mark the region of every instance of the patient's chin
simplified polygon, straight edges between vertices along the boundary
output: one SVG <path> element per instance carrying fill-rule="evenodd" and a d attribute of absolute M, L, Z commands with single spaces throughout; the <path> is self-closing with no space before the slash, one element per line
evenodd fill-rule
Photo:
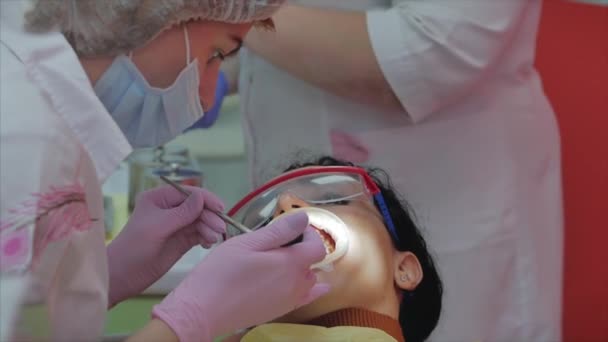
<path fill-rule="evenodd" d="M 304 323 L 331 312 L 345 308 L 345 306 L 340 303 L 339 295 L 339 291 L 332 290 L 327 294 L 308 304 L 290 312 L 276 321 L 279 323 Z"/>

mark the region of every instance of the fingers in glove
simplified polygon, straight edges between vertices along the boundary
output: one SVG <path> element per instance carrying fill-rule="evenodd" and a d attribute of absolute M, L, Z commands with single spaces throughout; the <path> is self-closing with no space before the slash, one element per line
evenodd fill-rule
<path fill-rule="evenodd" d="M 205 207 L 214 211 L 224 211 L 225 207 L 223 201 L 216 195 L 210 191 L 204 188 L 192 187 L 188 186 L 187 188 L 191 193 L 198 192 L 202 194 L 205 199 Z"/>
<path fill-rule="evenodd" d="M 185 199 L 180 205 L 167 211 L 169 221 L 167 226 L 171 228 L 173 233 L 174 232 L 199 220 L 204 208 L 205 198 L 203 192 L 192 192 L 190 196 Z"/>
<path fill-rule="evenodd" d="M 174 208 L 182 204 L 186 200 L 187 196 L 171 186 L 167 185 L 164 185 L 159 187 L 145 191 L 139 195 L 137 202 L 142 201 L 149 202 L 153 204 L 157 207 L 164 209 L 169 209 Z"/>
<path fill-rule="evenodd" d="M 318 233 L 312 227 L 308 227 L 304 230 L 302 242 L 297 243 L 287 247 L 293 258 L 295 258 L 294 262 L 298 265 L 308 267 L 313 264 L 322 261 L 326 255 L 326 250 L 323 242 Z"/>
<path fill-rule="evenodd" d="M 198 243 L 202 248 L 207 249 L 209 249 L 215 244 L 213 243 L 205 240 L 199 235 L 198 234 L 199 241 Z"/>
<path fill-rule="evenodd" d="M 170 209 L 180 206 L 186 199 L 196 193 L 198 197 L 203 198 L 203 203 L 207 208 L 218 211 L 224 211 L 224 203 L 218 196 L 206 189 L 198 187 L 188 186 L 181 186 L 192 195 L 188 196 L 169 185 L 165 185 L 160 187 L 146 191 L 139 195 L 138 201 L 143 200 L 154 204 L 158 207 L 164 209 Z"/>
<path fill-rule="evenodd" d="M 203 222 L 199 220 L 195 225 L 202 246 L 206 248 L 211 245 L 221 240 L 222 234 L 217 232 L 210 228 Z"/>
<path fill-rule="evenodd" d="M 308 215 L 303 212 L 297 212 L 299 213 L 288 214 L 265 227 L 254 232 L 238 236 L 236 241 L 240 241 L 254 250 L 261 251 L 266 251 L 280 248 L 284 245 L 287 244 L 295 239 L 304 232 L 308 224 Z"/>
<path fill-rule="evenodd" d="M 219 216 L 212 212 L 208 210 L 203 210 L 203 212 L 200 219 L 205 226 L 214 231 L 220 234 L 226 234 L 226 224 Z"/>
<path fill-rule="evenodd" d="M 199 235 L 197 228 L 193 228 L 186 232 L 185 237 L 187 242 L 188 250 L 193 247 L 200 243 L 200 233 Z"/>

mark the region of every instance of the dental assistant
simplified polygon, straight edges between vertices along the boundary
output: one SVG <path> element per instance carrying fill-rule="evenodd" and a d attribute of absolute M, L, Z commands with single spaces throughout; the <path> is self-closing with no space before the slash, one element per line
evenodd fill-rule
<path fill-rule="evenodd" d="M 132 216 L 118 237 L 106 248 L 104 241 L 102 183 L 133 148 L 148 147 L 166 143 L 203 115 L 204 104 L 212 105 L 219 65 L 225 56 L 236 53 L 252 25 L 272 25 L 270 18 L 283 0 L 165 1 L 148 0 L 44 1 L 1 1 L 0 87 L 0 166 L 1 170 L 0 227 L 0 341 L 26 337 L 31 333 L 16 328 L 23 309 L 30 305 L 43 306 L 52 335 L 45 337 L 54 341 L 98 341 L 102 336 L 106 309 L 140 293 L 163 275 L 185 252 L 198 245 L 209 247 L 225 232 L 225 224 L 210 210 L 224 210 L 221 200 L 205 189 L 189 188 L 192 193 L 187 199 L 168 186 L 141 194 Z M 132 337 L 132 341 L 211 341 L 214 337 L 271 320 L 328 292 L 328 285 L 318 284 L 310 266 L 324 258 L 325 250 L 317 234 L 310 232 L 307 215 L 291 215 L 260 231 L 234 238 L 217 246 L 153 311 L 151 323 Z M 303 241 L 288 248 L 278 248 L 303 234 Z"/>
<path fill-rule="evenodd" d="M 382 167 L 391 175 L 395 187 L 408 199 L 435 253 L 445 288 L 442 317 L 431 341 L 561 341 L 562 238 L 563 230 L 559 133 L 553 111 L 544 93 L 540 76 L 534 66 L 537 30 L 542 0 L 301 0 L 281 9 L 275 16 L 276 35 L 253 29 L 247 37 L 241 59 L 238 85 L 252 186 L 257 187 L 283 169 L 276 161 L 290 162 L 289 157 L 303 148 L 319 155 L 329 154 L 352 162 Z"/>

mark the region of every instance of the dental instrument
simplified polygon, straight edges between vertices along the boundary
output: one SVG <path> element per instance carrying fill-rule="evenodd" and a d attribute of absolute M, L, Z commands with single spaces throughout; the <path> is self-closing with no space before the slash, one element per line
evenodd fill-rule
<path fill-rule="evenodd" d="M 253 231 L 242 224 L 234 220 L 230 217 L 222 212 L 209 209 L 215 214 L 219 216 L 223 221 L 237 229 L 243 233 L 249 233 Z M 178 191 L 186 196 L 190 196 L 192 194 L 188 190 L 184 189 L 181 185 L 173 181 L 162 175 L 160 175 L 159 178 L 169 185 L 173 187 Z"/>

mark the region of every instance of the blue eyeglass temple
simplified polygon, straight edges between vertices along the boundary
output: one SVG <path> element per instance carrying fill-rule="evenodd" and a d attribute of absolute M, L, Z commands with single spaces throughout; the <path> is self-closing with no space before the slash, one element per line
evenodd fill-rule
<path fill-rule="evenodd" d="M 398 237 L 394 223 L 390 214 L 387 206 L 381 192 L 376 193 L 378 194 L 373 195 L 375 201 L 378 206 L 388 228 L 390 233 L 396 242 L 399 243 L 400 241 Z"/>

